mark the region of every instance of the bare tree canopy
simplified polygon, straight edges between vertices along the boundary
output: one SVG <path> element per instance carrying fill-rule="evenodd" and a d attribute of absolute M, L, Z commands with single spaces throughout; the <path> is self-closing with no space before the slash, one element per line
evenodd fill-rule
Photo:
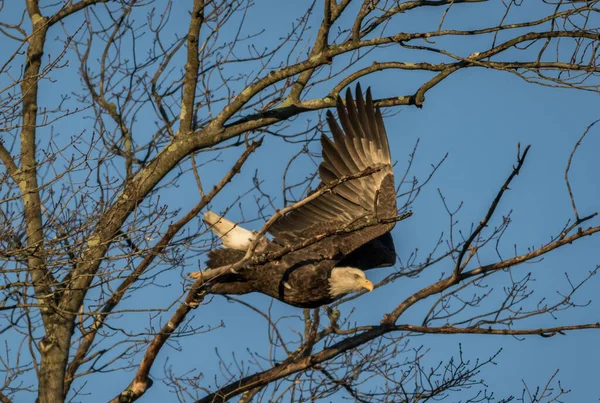
<path fill-rule="evenodd" d="M 417 402 L 446 399 L 468 402 L 541 402 L 594 400 L 595 366 L 600 356 L 594 340 L 600 327 L 595 311 L 600 231 L 596 121 L 599 87 L 600 5 L 597 0 L 576 1 L 456 0 L 173 1 L 133 0 L 0 0 L 0 192 L 1 331 L 2 337 L 0 403 L 36 400 L 40 403 L 92 401 L 272 402 L 297 401 Z M 398 213 L 388 216 L 398 260 L 393 267 L 367 272 L 376 289 L 371 294 L 352 294 L 321 308 L 299 309 L 258 294 L 236 296 L 216 292 L 219 276 L 269 266 L 326 238 L 368 230 L 383 222 L 365 220 L 360 227 L 327 228 L 267 254 L 258 245 L 279 216 L 301 210 L 306 195 L 317 197 L 364 175 L 379 175 L 378 166 L 333 180 L 319 190 L 320 136 L 329 131 L 324 114 L 334 109 L 339 95 L 359 83 L 372 89 L 374 105 L 382 109 L 390 144 Z M 209 209 L 259 233 L 235 264 L 206 269 L 207 253 L 221 245 L 200 218 Z"/>

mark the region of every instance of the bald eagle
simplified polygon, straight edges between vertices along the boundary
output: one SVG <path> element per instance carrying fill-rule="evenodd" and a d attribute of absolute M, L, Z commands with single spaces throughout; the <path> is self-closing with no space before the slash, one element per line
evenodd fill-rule
<path fill-rule="evenodd" d="M 241 270 L 218 277 L 209 285 L 212 294 L 241 294 L 260 292 L 296 307 L 311 308 L 328 304 L 345 295 L 363 290 L 373 291 L 373 283 L 366 278 L 364 270 L 390 266 L 395 263 L 396 255 L 390 232 L 396 223 L 392 220 L 397 216 L 396 197 L 389 145 L 380 110 L 374 107 L 370 90 L 366 92 L 366 102 L 358 85 L 355 103 L 348 89 L 345 103 L 338 97 L 337 110 L 341 128 L 329 110 L 326 117 L 334 140 L 323 134 L 321 138 L 323 160 L 318 169 L 321 182 L 318 189 L 376 166 L 380 168 L 373 173 L 346 181 L 277 219 L 269 229 L 272 239 L 263 238 L 259 248 L 261 252 L 275 252 L 310 239 L 320 239 L 304 247 L 290 252 L 275 261 L 245 267 Z M 211 269 L 234 264 L 242 259 L 257 235 L 208 210 L 204 215 L 205 224 L 223 241 L 223 247 L 210 251 L 207 266 Z M 360 229 L 350 231 L 343 230 L 352 227 Z"/>

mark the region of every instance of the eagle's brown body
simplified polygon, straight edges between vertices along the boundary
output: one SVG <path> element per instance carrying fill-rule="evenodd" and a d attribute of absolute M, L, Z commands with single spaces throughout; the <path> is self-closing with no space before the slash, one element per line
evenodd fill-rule
<path fill-rule="evenodd" d="M 215 294 L 244 294 L 252 292 L 260 292 L 297 307 L 306 308 L 314 308 L 331 303 L 336 299 L 329 292 L 329 279 L 332 269 L 337 266 L 346 266 L 359 268 L 363 270 L 390 266 L 395 263 L 396 256 L 390 234 L 387 233 L 364 245 L 340 261 L 335 255 L 335 246 L 316 244 L 312 247 L 289 253 L 280 260 L 257 266 L 251 266 L 234 274 L 227 274 L 211 287 L 211 292 Z M 246 252 L 240 250 L 226 249 L 216 249 L 209 254 L 209 267 L 220 267 L 233 264 L 242 259 Z"/>

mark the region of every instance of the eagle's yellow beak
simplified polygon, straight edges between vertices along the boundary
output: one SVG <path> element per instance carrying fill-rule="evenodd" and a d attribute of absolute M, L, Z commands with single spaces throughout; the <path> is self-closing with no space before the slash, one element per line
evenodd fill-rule
<path fill-rule="evenodd" d="M 362 285 L 362 287 L 371 292 L 373 291 L 374 287 L 373 283 L 367 279 L 365 279 Z"/>

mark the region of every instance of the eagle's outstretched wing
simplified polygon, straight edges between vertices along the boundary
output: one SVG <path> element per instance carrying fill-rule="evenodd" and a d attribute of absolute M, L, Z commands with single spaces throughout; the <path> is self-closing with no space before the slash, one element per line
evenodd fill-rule
<path fill-rule="evenodd" d="M 338 97 L 337 109 L 341 128 L 330 111 L 326 115 L 333 136 L 333 140 L 322 134 L 323 160 L 319 167 L 319 172 L 322 182 L 319 188 L 332 182 L 361 172 L 370 167 L 382 167 L 378 172 L 355 179 L 346 181 L 308 203 L 290 212 L 276 221 L 269 231 L 274 237 L 275 242 L 284 244 L 357 226 L 377 218 L 382 219 L 395 217 L 397 213 L 395 191 L 389 145 L 380 110 L 374 107 L 370 90 L 367 90 L 365 102 L 359 85 L 357 85 L 355 103 L 349 90 L 346 94 L 346 106 Z M 393 229 L 394 223 L 372 225 L 364 229 L 328 238 L 323 242 L 336 249 L 338 254 L 346 255 Z"/>

